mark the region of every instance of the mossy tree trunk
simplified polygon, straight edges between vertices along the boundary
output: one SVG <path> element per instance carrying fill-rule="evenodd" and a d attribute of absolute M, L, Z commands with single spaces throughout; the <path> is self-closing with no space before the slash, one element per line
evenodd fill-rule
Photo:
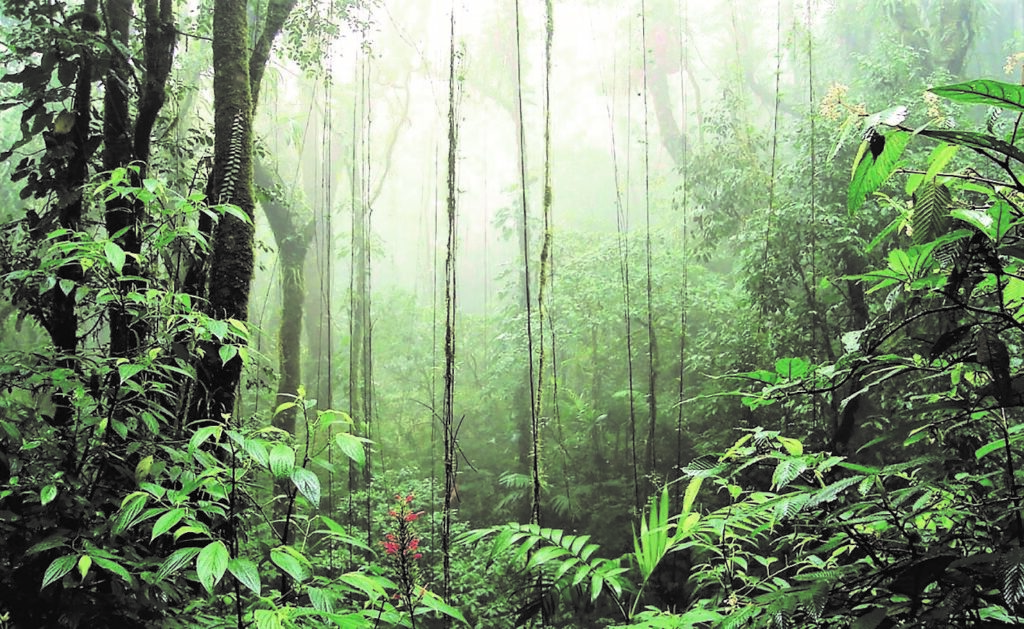
<path fill-rule="evenodd" d="M 209 260 L 197 259 L 185 283 L 191 291 L 207 297 L 208 313 L 215 318 L 245 322 L 248 318 L 248 303 L 254 268 L 254 232 L 251 220 L 254 212 L 252 147 L 253 143 L 252 123 L 255 106 L 253 95 L 257 94 L 271 46 L 296 2 L 292 0 L 272 0 L 268 7 L 266 21 L 251 57 L 247 44 L 249 37 L 246 2 L 242 0 L 219 0 L 215 2 L 213 48 L 215 133 L 215 154 L 213 171 L 207 189 L 211 202 L 236 204 L 249 218 L 249 223 L 227 214 L 215 226 L 201 225 L 201 230 L 212 232 Z M 210 344 L 200 359 L 189 414 L 189 420 L 220 419 L 233 411 L 242 368 L 240 355 L 222 362 L 217 346 Z"/>

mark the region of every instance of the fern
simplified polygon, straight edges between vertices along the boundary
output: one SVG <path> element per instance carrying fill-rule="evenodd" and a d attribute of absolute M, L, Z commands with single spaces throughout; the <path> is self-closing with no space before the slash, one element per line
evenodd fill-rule
<path fill-rule="evenodd" d="M 945 233 L 949 222 L 949 211 L 952 204 L 952 196 L 949 187 L 931 180 L 924 181 L 914 195 L 914 207 L 911 219 L 913 244 L 922 244 L 930 241 Z"/>
<path fill-rule="evenodd" d="M 590 535 L 570 535 L 561 530 L 541 527 L 535 524 L 507 524 L 500 526 L 472 531 L 460 537 L 457 543 L 472 546 L 493 535 L 488 563 L 509 552 L 513 552 L 513 562 L 524 567 L 523 571 L 535 578 L 528 600 L 520 609 L 520 620 L 524 622 L 543 609 L 564 592 L 579 588 L 589 594 L 590 602 L 596 601 L 603 592 L 611 592 L 617 603 L 628 583 L 620 576 L 627 570 L 616 561 L 594 556 L 599 546 L 590 542 Z"/>

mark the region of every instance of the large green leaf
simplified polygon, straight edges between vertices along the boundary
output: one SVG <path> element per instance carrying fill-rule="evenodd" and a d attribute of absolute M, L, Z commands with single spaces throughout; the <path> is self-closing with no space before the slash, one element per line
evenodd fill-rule
<path fill-rule="evenodd" d="M 231 574 L 241 583 L 251 590 L 258 596 L 261 594 L 261 583 L 257 565 L 252 561 L 246 558 L 240 557 L 236 557 L 229 561 L 227 567 Z"/>
<path fill-rule="evenodd" d="M 178 523 L 186 515 L 186 509 L 178 507 L 166 512 L 154 524 L 151 536 L 151 541 L 160 535 L 165 533 Z"/>
<path fill-rule="evenodd" d="M 190 563 L 195 556 L 199 554 L 200 549 L 195 547 L 185 547 L 175 551 L 165 559 L 157 573 L 157 580 L 163 579 Z"/>
<path fill-rule="evenodd" d="M 313 505 L 318 507 L 320 502 L 321 488 L 319 480 L 315 473 L 307 469 L 299 467 L 292 471 L 291 478 L 302 495 Z"/>
<path fill-rule="evenodd" d="M 351 460 L 357 464 L 359 468 L 363 468 L 365 464 L 365 445 L 369 441 L 349 433 L 339 433 L 335 435 L 335 441 L 342 452 Z"/>
<path fill-rule="evenodd" d="M 979 79 L 966 82 L 931 88 L 930 91 L 937 95 L 959 102 L 975 104 L 981 104 L 1018 111 L 1024 111 L 1024 86 L 986 79 Z"/>
<path fill-rule="evenodd" d="M 920 131 L 921 135 L 953 144 L 965 146 L 987 154 L 994 152 L 1024 163 L 1024 151 L 1006 142 L 986 134 L 974 132 L 942 130 L 925 129 Z"/>
<path fill-rule="evenodd" d="M 55 559 L 48 567 L 44 573 L 40 589 L 43 589 L 52 583 L 60 579 L 74 568 L 78 561 L 78 557 L 74 555 L 69 555 Z"/>
<path fill-rule="evenodd" d="M 271 450 L 269 456 L 269 462 L 270 468 L 275 477 L 280 478 L 287 478 L 291 476 L 295 466 L 295 454 L 291 447 L 282 443 L 276 443 Z"/>
<path fill-rule="evenodd" d="M 906 132 L 893 132 L 885 136 L 885 144 L 881 153 L 876 157 L 870 154 L 865 154 L 858 164 L 849 187 L 847 203 L 848 211 L 852 213 L 857 211 L 861 207 L 868 196 L 878 190 L 892 174 L 896 168 L 911 135 Z"/>
<path fill-rule="evenodd" d="M 222 578 L 229 564 L 230 555 L 224 543 L 218 540 L 209 544 L 201 550 L 197 558 L 196 569 L 200 581 L 208 592 L 212 593 L 214 588 Z"/>
<path fill-rule="evenodd" d="M 299 582 L 303 581 L 311 575 L 310 571 L 308 567 L 308 560 L 305 560 L 300 553 L 289 547 L 281 547 L 272 549 L 271 554 L 271 561 L 277 566 L 294 579 Z"/>

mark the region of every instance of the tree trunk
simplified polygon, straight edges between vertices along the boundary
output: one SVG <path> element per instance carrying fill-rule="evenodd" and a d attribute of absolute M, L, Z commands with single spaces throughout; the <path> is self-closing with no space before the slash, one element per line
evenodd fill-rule
<path fill-rule="evenodd" d="M 248 302 L 254 266 L 254 231 L 252 223 L 254 204 L 252 189 L 252 106 L 249 75 L 247 4 L 244 0 L 219 0 L 215 5 L 213 19 L 213 46 L 215 139 L 214 165 L 208 192 L 212 203 L 230 203 L 239 207 L 250 220 L 246 222 L 229 214 L 223 216 L 214 229 L 207 277 L 203 278 L 203 284 L 208 284 L 208 312 L 214 318 L 244 322 L 248 317 Z M 219 419 L 233 411 L 242 365 L 240 355 L 222 362 L 216 342 L 205 343 L 197 374 L 197 381 L 189 420 Z M 216 277 L 216 282 L 209 282 L 209 277 Z"/>

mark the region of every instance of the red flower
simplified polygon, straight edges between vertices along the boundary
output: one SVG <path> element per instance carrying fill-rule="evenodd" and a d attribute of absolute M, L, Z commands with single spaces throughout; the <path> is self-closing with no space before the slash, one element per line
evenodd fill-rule
<path fill-rule="evenodd" d="M 409 542 L 408 546 L 408 550 L 416 550 L 418 547 L 419 543 L 419 539 L 418 538 L 414 538 Z"/>
<path fill-rule="evenodd" d="M 406 522 L 412 522 L 416 520 L 424 512 L 411 512 L 406 514 L 404 518 Z"/>

